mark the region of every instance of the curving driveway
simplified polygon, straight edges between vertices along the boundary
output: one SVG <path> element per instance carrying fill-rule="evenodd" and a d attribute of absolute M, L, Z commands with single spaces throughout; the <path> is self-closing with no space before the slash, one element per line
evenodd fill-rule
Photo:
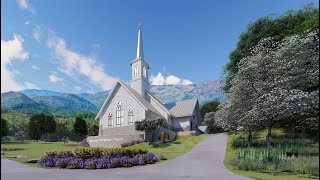
<path fill-rule="evenodd" d="M 225 132 L 220 134 L 208 135 L 204 137 L 203 141 L 201 142 L 189 152 L 172 160 L 157 164 L 139 167 L 110 169 L 94 170 L 78 170 L 56 169 L 43 169 L 25 165 L 6 159 L 1 159 L 1 177 L 5 180 L 86 180 L 128 180 L 132 179 L 137 180 L 215 180 L 213 179 L 222 180 L 240 180 L 251 179 L 234 174 L 225 168 L 223 162 L 225 154 L 227 135 Z"/>

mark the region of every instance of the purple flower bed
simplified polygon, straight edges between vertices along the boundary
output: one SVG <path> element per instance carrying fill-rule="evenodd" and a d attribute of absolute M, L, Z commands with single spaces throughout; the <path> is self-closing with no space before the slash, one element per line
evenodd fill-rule
<path fill-rule="evenodd" d="M 53 153 L 49 153 L 49 156 L 45 156 L 41 158 L 38 162 L 41 166 L 50 167 L 55 167 L 73 169 L 104 169 L 109 168 L 126 167 L 130 167 L 140 165 L 153 164 L 159 161 L 158 159 L 153 153 L 150 152 L 146 153 L 137 154 L 133 156 L 123 155 L 127 153 L 118 153 L 120 154 L 111 153 L 108 155 L 97 158 L 93 156 L 90 159 L 85 156 L 87 158 L 81 158 L 71 155 L 71 157 L 54 157 Z M 139 152 L 145 152 L 144 150 Z M 136 153 L 131 153 L 134 154 Z"/>

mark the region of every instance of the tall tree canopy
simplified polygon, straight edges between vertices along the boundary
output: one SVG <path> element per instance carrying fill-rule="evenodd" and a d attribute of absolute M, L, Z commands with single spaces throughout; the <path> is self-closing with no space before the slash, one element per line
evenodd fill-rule
<path fill-rule="evenodd" d="M 218 105 L 219 107 L 220 103 L 219 101 L 211 101 L 207 103 L 202 106 L 200 110 L 201 118 L 203 121 L 204 119 L 205 114 L 210 112 L 214 112 L 218 110 Z"/>
<path fill-rule="evenodd" d="M 9 129 L 8 124 L 6 120 L 1 118 L 1 138 L 7 136 L 8 135 Z"/>
<path fill-rule="evenodd" d="M 74 132 L 78 137 L 79 138 L 84 135 L 86 135 L 88 131 L 87 130 L 87 124 L 85 120 L 79 116 L 77 117 L 76 118 L 76 119 L 73 125 L 73 128 Z"/>
<path fill-rule="evenodd" d="M 273 37 L 273 41 L 280 41 L 286 37 L 294 35 L 298 35 L 303 36 L 319 28 L 319 9 L 315 8 L 313 4 L 309 4 L 300 10 L 296 11 L 289 11 L 283 15 L 279 16 L 270 15 L 265 17 L 260 18 L 254 22 L 248 25 L 246 29 L 240 36 L 235 50 L 232 51 L 229 56 L 229 61 L 225 67 L 226 77 L 226 81 L 225 90 L 228 91 L 231 86 L 231 81 L 238 72 L 239 68 L 239 63 L 241 59 L 251 55 L 251 48 L 256 45 L 261 39 L 269 37 Z"/>
<path fill-rule="evenodd" d="M 268 133 L 266 138 L 269 148 L 271 145 L 269 140 L 272 127 L 276 124 L 287 124 L 293 121 L 301 126 L 315 129 L 319 129 L 319 34 L 319 30 L 315 30 L 302 38 L 298 36 L 287 37 L 284 41 L 279 42 L 275 41 L 271 38 L 266 38 L 260 41 L 252 50 L 252 55 L 241 59 L 238 72 L 231 82 L 231 87 L 228 94 L 229 102 L 215 114 L 215 119 L 222 125 L 226 125 L 230 128 L 242 127 L 247 131 L 251 132 L 260 128 L 268 128 Z"/>
<path fill-rule="evenodd" d="M 42 134 L 45 134 L 46 136 L 50 133 L 51 133 L 55 132 L 56 128 L 56 122 L 53 116 L 50 116 L 42 114 L 35 114 L 31 116 L 29 122 L 29 136 L 34 140 L 38 140 L 40 139 Z"/>

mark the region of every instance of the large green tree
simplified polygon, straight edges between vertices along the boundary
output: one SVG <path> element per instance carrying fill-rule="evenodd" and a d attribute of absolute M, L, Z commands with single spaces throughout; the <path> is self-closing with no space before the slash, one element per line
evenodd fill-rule
<path fill-rule="evenodd" d="M 47 138 L 49 133 L 54 133 L 56 129 L 56 122 L 53 116 L 50 116 L 42 114 L 35 114 L 31 116 L 29 122 L 29 136 L 34 140 L 38 140 L 40 139 L 42 134 L 45 134 Z M 48 140 L 48 138 L 45 139 Z"/>
<path fill-rule="evenodd" d="M 87 125 L 86 121 L 82 118 L 78 116 L 77 118 L 76 116 L 76 119 L 73 125 L 73 130 L 76 135 L 77 135 L 78 140 L 79 142 L 79 138 L 87 134 L 88 130 L 87 132 Z"/>
<path fill-rule="evenodd" d="M 238 72 L 239 68 L 238 65 L 241 59 L 251 55 L 251 48 L 256 45 L 257 45 L 260 40 L 264 38 L 271 37 L 276 41 L 279 41 L 287 37 L 294 35 L 298 35 L 303 36 L 319 28 L 319 9 L 315 8 L 313 4 L 309 4 L 300 10 L 296 11 L 290 11 L 280 16 L 271 15 L 257 19 L 257 20 L 247 26 L 246 30 L 241 34 L 235 50 L 232 51 L 229 56 L 229 61 L 225 67 L 226 77 L 226 81 L 225 90 L 228 91 L 231 85 L 231 81 Z"/>
<path fill-rule="evenodd" d="M 91 136 L 97 136 L 99 132 L 99 126 L 96 124 L 92 124 L 88 129 L 88 135 Z"/>
<path fill-rule="evenodd" d="M 41 133 L 46 135 L 46 141 L 50 140 L 49 139 L 48 135 L 50 134 L 48 133 L 54 133 L 56 129 L 56 125 L 57 125 L 55 120 L 53 116 L 41 115 L 40 125 L 40 129 Z"/>
<path fill-rule="evenodd" d="M 6 120 L 1 118 L 1 138 L 7 136 L 9 131 L 8 124 Z"/>
<path fill-rule="evenodd" d="M 29 125 L 29 131 L 28 133 L 31 139 L 35 141 L 38 141 L 41 137 L 41 129 L 39 125 L 42 118 L 42 115 L 38 114 L 34 114 L 36 115 L 32 115 L 29 120 L 28 127 Z"/>
<path fill-rule="evenodd" d="M 218 105 L 219 107 L 220 103 L 219 101 L 211 101 L 207 103 L 202 106 L 200 110 L 201 118 L 203 120 L 204 120 L 205 114 L 210 112 L 214 112 L 218 110 Z"/>

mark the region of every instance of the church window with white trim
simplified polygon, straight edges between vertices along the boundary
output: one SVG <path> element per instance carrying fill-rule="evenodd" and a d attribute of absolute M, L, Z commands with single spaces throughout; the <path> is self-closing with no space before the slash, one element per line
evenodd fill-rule
<path fill-rule="evenodd" d="M 128 125 L 133 125 L 134 123 L 134 117 L 132 109 L 130 108 L 128 112 Z"/>
<path fill-rule="evenodd" d="M 116 127 L 119 127 L 123 125 L 124 111 L 123 105 L 121 101 L 120 101 L 117 106 L 116 113 Z"/>

